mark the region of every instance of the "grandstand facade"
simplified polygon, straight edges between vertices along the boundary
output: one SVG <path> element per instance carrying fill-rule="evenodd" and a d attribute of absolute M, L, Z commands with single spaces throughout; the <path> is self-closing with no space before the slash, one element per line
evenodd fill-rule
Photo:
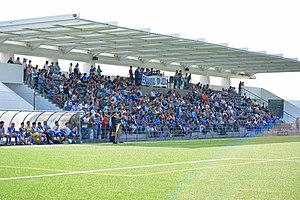
<path fill-rule="evenodd" d="M 127 140 L 134 139 L 148 139 L 181 137 L 186 138 L 227 137 L 255 136 L 262 133 L 275 134 L 283 128 L 290 133 L 295 133 L 294 121 L 300 114 L 300 109 L 282 100 L 282 114 L 276 116 L 269 108 L 268 102 L 281 99 L 262 89 L 242 87 L 238 88 L 231 87 L 230 78 L 254 78 L 255 73 L 286 72 L 300 71 L 300 63 L 295 59 L 284 58 L 280 56 L 248 51 L 244 49 L 236 49 L 225 46 L 181 38 L 175 36 L 163 35 L 82 19 L 78 14 L 20 20 L 7 22 L 0 22 L 0 43 L 1 60 L 0 69 L 4 72 L 0 76 L 1 103 L 0 108 L 5 114 L 9 109 L 17 113 L 9 118 L 5 118 L 6 127 L 10 125 L 19 111 L 27 112 L 37 110 L 42 118 L 36 117 L 30 118 L 29 121 L 48 120 L 52 115 L 50 127 L 54 125 L 55 121 L 59 121 L 61 128 L 67 120 L 60 120 L 62 116 L 66 115 L 73 119 L 77 116 L 79 122 L 74 127 L 81 139 L 87 140 L 94 139 L 108 141 L 111 135 L 112 116 L 116 117 L 118 126 L 117 130 L 124 133 L 122 138 Z M 113 77 L 101 75 L 101 69 L 96 68 L 96 63 L 135 67 L 128 77 Z M 62 71 L 58 63 L 59 59 L 73 60 L 73 66 L 66 72 Z M 45 57 L 49 63 L 39 63 L 37 67 L 25 58 L 31 56 Z M 221 77 L 222 86 L 218 87 L 210 85 L 210 76 Z M 191 84 L 190 79 L 191 74 L 200 75 L 200 80 L 198 84 Z M 170 71 L 175 73 L 173 77 L 165 77 L 161 71 Z M 75 63 L 80 61 L 85 63 L 81 72 Z M 17 59 L 16 54 L 25 56 Z M 274 127 L 279 127 L 274 133 Z"/>

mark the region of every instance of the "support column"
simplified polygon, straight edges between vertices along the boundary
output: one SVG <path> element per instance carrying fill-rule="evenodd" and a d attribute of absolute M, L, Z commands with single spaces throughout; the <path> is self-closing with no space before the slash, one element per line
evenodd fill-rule
<path fill-rule="evenodd" d="M 1 56 L 0 61 L 2 63 L 7 63 L 7 62 L 11 56 L 14 62 L 15 61 L 14 54 L 14 52 L 12 51 L 8 51 L 6 52 L 1 52 Z"/>
<path fill-rule="evenodd" d="M 204 85 L 209 84 L 210 86 L 210 76 L 200 75 L 200 83 Z"/>
<path fill-rule="evenodd" d="M 228 89 L 231 85 L 231 79 L 230 78 L 226 78 L 222 77 L 221 80 L 221 86 L 225 88 L 226 89 Z"/>

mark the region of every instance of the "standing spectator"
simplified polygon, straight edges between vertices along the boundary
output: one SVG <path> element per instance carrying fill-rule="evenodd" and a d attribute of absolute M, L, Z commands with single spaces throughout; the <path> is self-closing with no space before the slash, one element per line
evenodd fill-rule
<path fill-rule="evenodd" d="M 43 67 L 44 70 L 47 71 L 48 71 L 49 67 L 49 63 L 50 62 L 46 61 Z"/>
<path fill-rule="evenodd" d="M 94 75 L 95 73 L 95 69 L 93 65 L 92 64 L 89 71 L 89 75 Z"/>
<path fill-rule="evenodd" d="M 141 85 L 142 79 L 142 73 L 140 67 L 138 67 L 135 71 L 135 85 L 137 86 Z"/>
<path fill-rule="evenodd" d="M 26 80 L 27 84 L 31 85 L 32 83 L 32 77 L 33 67 L 31 63 L 31 60 L 29 60 L 29 62 L 27 66 L 26 75 Z"/>
<path fill-rule="evenodd" d="M 7 62 L 8 63 L 10 64 L 14 64 L 12 57 L 11 56 Z"/>
<path fill-rule="evenodd" d="M 178 74 L 178 89 L 180 89 L 183 81 L 182 82 L 183 78 L 182 70 L 180 70 Z"/>
<path fill-rule="evenodd" d="M 54 62 L 51 62 L 51 65 L 48 66 L 49 71 L 48 69 L 49 72 L 49 75 L 52 76 L 54 72 L 55 68 L 54 66 Z"/>
<path fill-rule="evenodd" d="M 78 62 L 75 66 L 74 70 L 74 74 L 75 78 L 79 78 L 80 71 L 79 70 L 79 64 Z"/>
<path fill-rule="evenodd" d="M 63 93 L 64 95 L 63 100 L 66 101 L 69 99 L 69 95 L 71 95 L 69 93 L 70 83 L 66 82 L 64 82 L 63 87 Z"/>
<path fill-rule="evenodd" d="M 69 70 L 69 77 L 70 75 L 73 71 L 73 65 L 74 64 L 70 63 Z"/>
<path fill-rule="evenodd" d="M 101 127 L 100 129 L 101 125 L 101 120 L 100 115 L 96 114 L 95 113 L 95 117 L 94 121 L 95 119 L 95 124 L 93 125 L 94 133 L 95 137 L 98 139 L 102 138 L 101 137 Z"/>
<path fill-rule="evenodd" d="M 238 88 L 238 92 L 241 96 L 242 87 L 244 86 L 244 82 L 240 81 L 239 84 Z"/>
<path fill-rule="evenodd" d="M 130 78 L 130 82 L 133 83 L 133 78 L 134 80 L 133 76 L 133 73 L 132 66 L 130 66 L 129 73 Z"/>
<path fill-rule="evenodd" d="M 107 137 L 107 135 L 109 131 L 108 127 L 109 129 L 109 121 L 107 115 L 104 115 L 102 119 L 101 128 L 102 134 L 102 138 L 106 139 Z"/>
<path fill-rule="evenodd" d="M 33 84 L 33 86 L 36 90 L 38 87 L 38 78 L 39 74 L 38 65 L 36 65 L 36 67 L 32 69 Z"/>
<path fill-rule="evenodd" d="M 102 71 L 100 67 L 100 66 L 99 64 L 96 71 L 98 76 L 101 76 Z"/>
<path fill-rule="evenodd" d="M 177 89 L 176 88 L 179 82 L 179 78 L 178 71 L 177 69 L 175 72 L 174 79 L 173 77 L 174 82 L 173 89 Z"/>
<path fill-rule="evenodd" d="M 21 65 L 21 62 L 19 57 L 18 56 L 14 63 L 15 64 Z"/>
<path fill-rule="evenodd" d="M 26 81 L 27 75 L 27 59 L 25 58 L 23 58 L 22 67 L 24 71 L 24 81 Z"/>
<path fill-rule="evenodd" d="M 55 69 L 55 73 L 58 74 L 59 74 L 60 70 L 61 70 L 58 62 L 56 62 L 54 69 Z"/>

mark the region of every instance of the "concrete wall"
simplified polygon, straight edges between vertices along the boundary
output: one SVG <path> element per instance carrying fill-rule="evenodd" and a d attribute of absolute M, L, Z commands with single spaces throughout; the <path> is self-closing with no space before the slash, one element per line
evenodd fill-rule
<path fill-rule="evenodd" d="M 250 87 L 244 87 L 245 89 L 262 98 L 262 88 Z"/>
<path fill-rule="evenodd" d="M 25 100 L 32 105 L 34 104 L 34 90 L 30 88 L 25 85 L 21 84 L 14 84 L 8 83 L 10 84 L 4 84 L 20 96 Z M 50 102 L 46 99 L 38 94 L 38 95 L 35 96 L 35 109 L 38 110 L 56 110 L 54 111 L 62 110 L 54 104 Z"/>
<path fill-rule="evenodd" d="M 33 106 L 26 101 L 21 97 L 5 85 L 4 84 L 0 82 L 0 109 L 3 110 L 32 110 L 33 108 Z"/>
<path fill-rule="evenodd" d="M 296 117 L 300 116 L 300 108 L 291 103 L 287 101 L 266 90 L 262 88 L 248 87 L 243 87 L 247 90 L 253 93 L 266 101 L 267 101 L 270 99 L 275 99 L 284 100 L 284 111 L 289 114 L 295 117 Z M 288 121 L 290 118 L 290 117 L 286 115 L 284 118 L 286 118 Z"/>
<path fill-rule="evenodd" d="M 24 72 L 21 65 L 10 64 L 4 63 L 0 63 L 0 72 L 1 70 L 0 77 L 0 82 L 7 83 L 19 83 L 19 84 L 23 83 L 23 76 Z"/>

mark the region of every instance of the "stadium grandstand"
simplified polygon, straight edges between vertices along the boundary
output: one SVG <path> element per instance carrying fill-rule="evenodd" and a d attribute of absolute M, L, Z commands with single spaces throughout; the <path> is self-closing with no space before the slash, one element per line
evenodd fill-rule
<path fill-rule="evenodd" d="M 238 87 L 231 86 L 230 78 L 254 78 L 256 73 L 287 72 L 300 71 L 300 64 L 297 60 L 241 49 L 168 35 L 164 35 L 122 27 L 116 25 L 81 19 L 79 14 L 38 18 L 4 22 L 0 22 L 0 48 L 1 56 L 0 93 L 0 136 L 1 144 L 67 143 L 87 141 L 109 141 L 116 143 L 121 141 L 140 140 L 204 138 L 227 137 L 245 137 L 265 135 L 285 135 L 298 134 L 300 109 L 284 100 L 261 88 L 245 87 L 241 81 Z M 128 75 L 107 76 L 102 74 L 101 64 L 106 64 L 128 67 Z M 221 77 L 221 86 L 210 85 L 210 76 Z M 47 61 L 43 64 L 26 58 L 30 56 L 44 57 Z M 60 59 L 72 61 L 69 66 L 60 66 Z M 199 79 L 195 84 L 191 81 L 196 75 Z M 165 76 L 165 72 L 172 72 L 173 76 Z"/>

